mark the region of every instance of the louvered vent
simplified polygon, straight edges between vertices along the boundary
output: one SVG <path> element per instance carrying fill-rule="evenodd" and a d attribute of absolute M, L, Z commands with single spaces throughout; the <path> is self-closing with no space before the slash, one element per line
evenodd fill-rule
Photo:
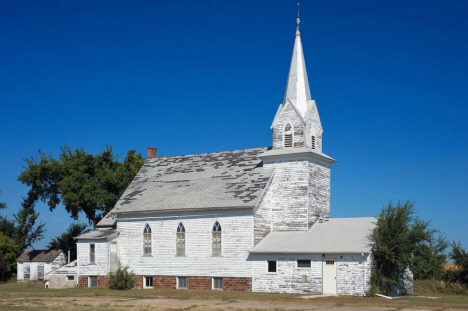
<path fill-rule="evenodd" d="M 312 136 L 311 139 L 311 148 L 314 149 L 315 149 L 315 136 Z"/>
<path fill-rule="evenodd" d="M 287 148 L 292 148 L 292 134 L 285 134 L 284 139 L 284 147 Z"/>

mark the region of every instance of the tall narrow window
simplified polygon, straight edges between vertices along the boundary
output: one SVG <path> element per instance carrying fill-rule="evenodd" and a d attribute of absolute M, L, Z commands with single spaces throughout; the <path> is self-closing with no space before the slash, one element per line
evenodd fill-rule
<path fill-rule="evenodd" d="M 181 256 L 185 255 L 185 228 L 182 222 L 180 222 L 177 228 L 176 239 L 176 254 L 177 256 Z"/>
<path fill-rule="evenodd" d="M 284 135 L 284 147 L 287 148 L 292 148 L 293 146 L 293 132 L 292 127 L 289 123 L 285 126 Z"/>
<path fill-rule="evenodd" d="M 314 149 L 315 149 L 315 136 L 311 136 L 311 148 Z"/>
<path fill-rule="evenodd" d="M 95 244 L 89 244 L 90 248 L 89 255 L 89 263 L 91 264 L 95 264 Z"/>
<path fill-rule="evenodd" d="M 148 225 L 150 224 L 146 224 L 144 229 L 143 236 L 143 241 L 144 255 L 146 256 L 150 256 L 151 254 L 151 233 L 152 235 L 151 227 Z"/>
<path fill-rule="evenodd" d="M 222 235 L 221 226 L 218 221 L 216 221 L 212 229 L 212 255 L 218 256 L 221 255 L 221 249 Z"/>

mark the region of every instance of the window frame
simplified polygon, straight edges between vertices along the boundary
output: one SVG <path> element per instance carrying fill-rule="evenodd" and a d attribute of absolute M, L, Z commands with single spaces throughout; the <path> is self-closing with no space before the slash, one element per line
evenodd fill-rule
<path fill-rule="evenodd" d="M 309 259 L 297 259 L 296 262 L 296 268 L 299 269 L 311 269 L 311 260 Z M 300 267 L 299 265 L 299 261 L 307 261 L 309 262 L 309 266 L 307 267 Z"/>
<path fill-rule="evenodd" d="M 284 127 L 283 130 L 282 137 L 283 135 L 283 147 L 284 149 L 289 148 L 294 148 L 294 126 L 290 123 L 292 122 L 287 122 Z M 286 135 L 292 135 L 291 136 L 291 144 L 290 146 L 286 146 Z M 286 129 L 288 125 L 291 127 L 290 134 L 288 132 L 288 134 L 286 133 Z"/>
<path fill-rule="evenodd" d="M 154 277 L 152 276 L 144 276 L 143 279 L 143 288 L 146 289 L 150 289 L 154 288 Z M 152 281 L 150 281 L 151 285 L 149 286 L 147 285 L 147 281 L 150 280 Z"/>
<path fill-rule="evenodd" d="M 223 252 L 222 253 L 223 242 L 223 238 L 222 229 L 223 227 L 217 219 L 213 224 L 211 228 L 211 255 L 217 257 L 222 256 Z M 219 244 L 219 254 L 214 252 L 215 248 L 214 246 Z M 219 243 L 215 243 L 215 233 L 217 237 L 219 234 Z M 216 226 L 216 230 L 215 229 Z"/>
<path fill-rule="evenodd" d="M 176 231 L 176 256 L 186 256 L 186 233 L 185 224 L 181 221 L 180 221 L 177 226 Z M 179 243 L 179 236 L 183 236 L 183 243 Z M 180 250 L 179 245 L 182 245 L 183 247 L 183 252 L 180 252 L 181 248 Z M 179 230 L 183 230 L 184 231 L 179 231 Z"/>
<path fill-rule="evenodd" d="M 144 228 L 143 226 L 142 240 L 142 244 L 143 250 L 142 248 L 143 253 L 142 256 L 145 257 L 152 257 L 152 253 L 153 249 L 152 244 L 153 241 L 152 236 L 153 234 L 152 229 L 149 223 L 145 223 Z M 147 241 L 146 237 L 149 237 L 149 243 L 147 243 Z M 147 227 L 149 230 L 149 232 L 147 232 Z M 148 252 L 147 254 L 147 250 L 149 250 Z"/>
<path fill-rule="evenodd" d="M 185 276 L 180 276 L 182 277 L 177 277 L 177 284 L 176 289 L 180 289 L 187 290 L 188 286 L 187 277 Z M 181 287 L 180 284 L 180 279 L 185 279 L 185 287 Z"/>
<path fill-rule="evenodd" d="M 88 276 L 88 288 L 98 288 L 98 277 L 96 276 Z M 95 278 L 96 282 L 96 286 L 92 286 L 92 278 Z"/>
<path fill-rule="evenodd" d="M 89 264 L 91 265 L 95 265 L 96 263 L 96 244 L 94 243 L 90 243 L 89 246 Z"/>
<path fill-rule="evenodd" d="M 268 274 L 277 274 L 278 270 L 278 261 L 276 260 L 267 260 L 266 263 L 266 270 Z M 270 262 L 274 262 L 275 264 L 275 271 L 270 271 Z"/>
<path fill-rule="evenodd" d="M 74 281 L 75 279 L 74 275 L 66 275 L 67 279 L 67 281 Z"/>
<path fill-rule="evenodd" d="M 212 277 L 212 290 L 216 290 L 223 291 L 224 287 L 224 282 L 223 277 Z M 221 284 L 221 288 L 217 287 L 215 287 L 216 283 L 216 280 L 220 280 Z"/>

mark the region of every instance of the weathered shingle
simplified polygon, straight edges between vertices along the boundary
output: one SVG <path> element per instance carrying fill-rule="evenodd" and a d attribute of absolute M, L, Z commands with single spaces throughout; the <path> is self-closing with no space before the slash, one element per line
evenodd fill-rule
<path fill-rule="evenodd" d="M 150 159 L 146 162 L 110 213 L 144 212 L 149 211 L 165 211 L 218 208 L 249 208 L 254 207 L 272 175 L 272 171 L 263 169 L 262 160 L 258 158 L 258 154 L 262 153 L 269 148 L 257 148 L 251 149 L 202 154 Z"/>
<path fill-rule="evenodd" d="M 369 238 L 372 230 L 375 226 L 376 218 L 372 217 L 364 218 L 333 218 L 321 223 L 317 222 L 307 231 L 271 232 L 252 249 L 250 253 L 369 253 L 373 245 Z"/>
<path fill-rule="evenodd" d="M 36 262 L 50 262 L 54 260 L 62 251 L 63 250 L 25 250 L 17 259 L 18 262 L 29 262 L 27 261 Z"/>

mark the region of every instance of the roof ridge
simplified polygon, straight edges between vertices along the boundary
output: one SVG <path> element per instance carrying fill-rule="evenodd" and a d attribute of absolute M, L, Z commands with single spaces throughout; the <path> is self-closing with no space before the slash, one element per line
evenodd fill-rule
<path fill-rule="evenodd" d="M 236 149 L 232 150 L 220 151 L 204 153 L 199 153 L 183 155 L 169 156 L 166 157 L 168 158 L 187 157 L 196 156 L 213 154 L 228 153 L 232 153 L 238 151 L 244 151 L 266 149 L 271 148 L 271 146 L 267 146 L 265 147 L 260 147 L 244 149 Z M 161 158 L 150 159 L 148 159 L 153 161 L 161 159 L 165 159 L 167 158 L 163 158 L 159 157 Z"/>

